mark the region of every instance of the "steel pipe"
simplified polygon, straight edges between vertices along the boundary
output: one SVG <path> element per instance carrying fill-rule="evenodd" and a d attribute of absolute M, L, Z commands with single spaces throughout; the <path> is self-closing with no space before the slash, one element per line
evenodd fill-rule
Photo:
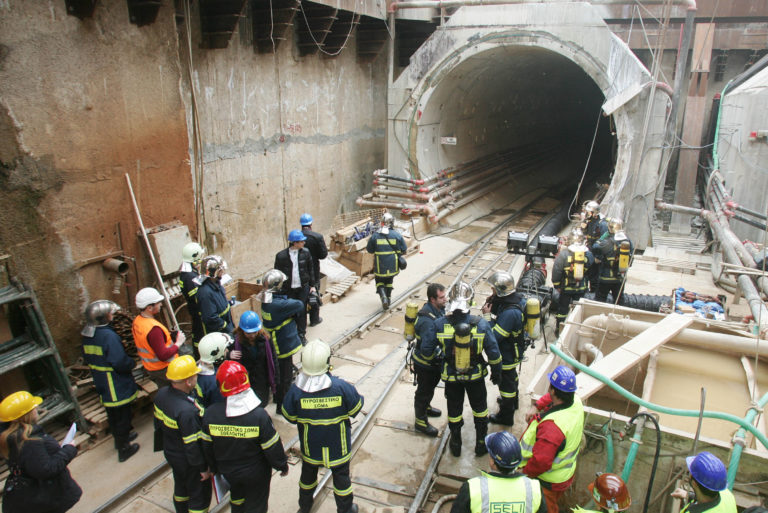
<path fill-rule="evenodd" d="M 427 8 L 432 8 L 439 9 L 452 7 L 471 6 L 494 5 L 546 3 L 548 4 L 557 3 L 573 3 L 568 0 L 557 2 L 553 0 L 416 0 L 414 1 L 392 2 L 387 11 L 394 12 L 400 9 Z M 636 2 L 632 0 L 590 0 L 590 4 L 599 5 L 634 5 Z M 695 0 L 671 0 L 671 4 L 683 5 L 691 9 L 696 9 L 696 4 Z M 670 0 L 642 0 L 644 5 L 662 5 L 668 3 Z"/>

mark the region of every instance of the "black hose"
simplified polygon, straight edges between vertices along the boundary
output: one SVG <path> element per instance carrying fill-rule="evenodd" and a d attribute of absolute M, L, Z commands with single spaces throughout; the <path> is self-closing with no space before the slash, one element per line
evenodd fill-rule
<path fill-rule="evenodd" d="M 645 412 L 639 412 L 630 419 L 628 424 L 631 426 L 638 417 L 643 416 L 649 419 L 653 422 L 656 432 L 656 445 L 654 459 L 652 466 L 649 482 L 643 508 L 643 513 L 647 513 L 648 508 L 651 496 L 651 492 L 656 471 L 659 457 L 661 442 L 661 438 L 660 427 L 655 417 Z"/>
<path fill-rule="evenodd" d="M 659 312 L 661 307 L 667 305 L 671 305 L 671 296 L 640 294 L 625 294 L 627 293 L 621 295 L 620 306 L 653 312 Z"/>

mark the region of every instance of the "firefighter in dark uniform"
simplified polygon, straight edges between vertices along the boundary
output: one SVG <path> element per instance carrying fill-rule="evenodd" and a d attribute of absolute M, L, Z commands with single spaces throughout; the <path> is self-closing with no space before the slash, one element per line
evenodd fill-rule
<path fill-rule="evenodd" d="M 272 469 L 278 470 L 284 476 L 288 475 L 289 468 L 281 439 L 274 427 L 271 419 L 250 386 L 247 370 L 239 362 L 225 361 L 219 368 L 216 375 L 221 394 L 226 398 L 226 402 L 217 403 L 206 409 L 203 419 L 203 446 L 212 470 L 223 475 L 230 485 L 230 504 L 232 513 L 267 513 Z"/>
<path fill-rule="evenodd" d="M 299 299 L 291 299 L 281 293 L 287 275 L 276 269 L 272 269 L 263 276 L 262 282 L 265 289 L 261 296 L 263 325 L 269 334 L 278 360 L 277 379 L 277 385 L 274 397 L 277 405 L 276 412 L 280 411 L 283 399 L 293 380 L 293 355 L 301 349 L 302 345 L 297 328 L 296 316 L 302 316 L 306 317 L 304 304 Z"/>
<path fill-rule="evenodd" d="M 301 442 L 302 470 L 299 486 L 299 504 L 301 513 L 309 513 L 313 504 L 313 494 L 317 485 L 317 475 L 320 467 L 330 468 L 333 476 L 333 491 L 338 513 L 357 513 L 358 507 L 354 504 L 350 476 L 351 444 L 351 419 L 359 413 L 363 405 L 364 399 L 351 384 L 330 374 L 330 346 L 319 340 L 313 340 L 307 344 L 302 353 L 302 370 L 283 401 L 282 413 L 288 421 L 297 425 Z"/>
<path fill-rule="evenodd" d="M 321 323 L 322 319 L 319 314 L 320 310 L 319 298 L 320 290 L 320 261 L 326 258 L 328 254 L 327 247 L 323 235 L 312 230 L 313 218 L 310 214 L 306 213 L 301 216 L 300 221 L 302 232 L 306 237 L 306 241 L 305 246 L 309 251 L 313 259 L 313 263 L 314 273 L 316 281 L 314 285 L 316 289 L 314 302 L 310 296 L 310 308 L 309 312 L 310 322 L 309 326 L 315 326 Z"/>
<path fill-rule="evenodd" d="M 306 344 L 307 314 L 307 309 L 310 294 L 316 294 L 319 278 L 315 274 L 312 254 L 305 246 L 307 238 L 301 230 L 292 230 L 288 235 L 289 247 L 278 252 L 275 257 L 274 268 L 283 273 L 286 277 L 283 284 L 283 292 L 288 298 L 300 300 L 304 307 L 302 313 L 296 316 L 296 324 L 301 342 Z"/>
<path fill-rule="evenodd" d="M 204 273 L 195 281 L 198 285 L 198 303 L 205 333 L 220 332 L 232 334 L 234 330 L 234 325 L 231 314 L 231 305 L 226 295 L 225 289 L 221 284 L 221 279 L 228 266 L 221 256 L 213 255 L 203 258 L 201 266 Z"/>
<path fill-rule="evenodd" d="M 476 437 L 475 454 L 479 456 L 487 453 L 484 440 L 487 433 L 488 421 L 487 396 L 485 378 L 488 373 L 482 354 L 484 352 L 491 367 L 491 380 L 495 385 L 500 382 L 502 358 L 493 332 L 488 322 L 481 317 L 469 315 L 470 305 L 474 296 L 473 288 L 465 283 L 461 282 L 454 285 L 450 291 L 447 315 L 435 321 L 435 332 L 423 342 L 422 351 L 427 356 L 435 355 L 439 345 L 443 353 L 443 367 L 441 378 L 445 383 L 445 394 L 447 402 L 449 428 L 451 432 L 450 447 L 452 454 L 459 457 L 462 445 L 461 432 L 463 424 L 462 416 L 465 391 L 473 412 Z"/>
<path fill-rule="evenodd" d="M 595 299 L 601 302 L 607 302 L 608 294 L 612 294 L 612 301 L 615 305 L 620 303 L 627 271 L 631 263 L 634 247 L 632 242 L 623 230 L 621 220 L 615 219 L 609 222 L 609 235 L 601 239 L 593 245 L 593 249 L 595 256 L 595 261 L 600 265 L 599 276 L 599 283 Z"/>
<path fill-rule="evenodd" d="M 197 375 L 200 371 L 191 355 L 176 357 L 167 368 L 167 378 L 171 381 L 171 385 L 159 389 L 155 397 L 154 408 L 155 439 L 164 451 L 164 455 L 172 470 L 174 481 L 173 501 L 176 513 L 207 513 L 211 499 L 211 475 L 204 455 L 202 425 L 203 407 L 191 395 L 197 383 Z"/>
<path fill-rule="evenodd" d="M 489 511 L 547 513 L 546 501 L 542 500 L 541 487 L 539 481 L 529 478 L 523 474 L 515 471 L 522 459 L 520 443 L 510 432 L 500 431 L 487 435 L 485 441 L 490 460 L 490 472 L 481 472 L 479 477 L 471 478 L 462 485 L 451 509 L 451 513 L 484 513 Z"/>
<path fill-rule="evenodd" d="M 445 287 L 438 283 L 431 283 L 427 289 L 427 296 L 428 300 L 418 312 L 414 328 L 416 341 L 413 351 L 412 358 L 417 387 L 414 395 L 415 429 L 430 436 L 437 436 L 438 430 L 428 422 L 428 416 L 437 417 L 441 415 L 441 411 L 430 405 L 435 390 L 441 378 L 442 357 L 433 355 L 427 356 L 423 354 L 422 347 L 424 339 L 435 333 L 434 324 L 435 320 L 444 316 L 447 297 Z"/>
<path fill-rule="evenodd" d="M 194 390 L 199 401 L 204 408 L 208 408 L 215 403 L 224 401 L 224 397 L 220 394 L 218 384 L 216 380 L 216 372 L 220 365 L 227 359 L 229 352 L 234 347 L 234 339 L 230 335 L 225 333 L 215 332 L 204 336 L 199 345 L 200 357 L 198 364 L 201 370 L 198 376 L 197 384 Z"/>
<path fill-rule="evenodd" d="M 382 217 L 380 230 L 370 236 L 367 246 L 367 252 L 375 255 L 374 270 L 377 293 L 381 299 L 382 307 L 386 310 L 390 305 L 394 279 L 400 272 L 399 256 L 407 251 L 407 246 L 401 234 L 393 228 L 394 224 L 394 217 L 387 211 Z"/>
<path fill-rule="evenodd" d="M 515 281 L 509 273 L 502 271 L 496 271 L 489 277 L 488 282 L 494 292 L 487 300 L 482 309 L 485 318 L 490 322 L 497 341 L 502 358 L 502 371 L 499 389 L 501 399 L 498 413 L 490 415 L 489 420 L 493 423 L 508 425 L 514 425 L 514 414 L 518 407 L 518 386 L 519 382 L 518 369 L 524 355 L 525 345 L 524 331 L 525 321 L 524 315 L 526 300 L 523 296 L 515 291 Z M 490 321 L 491 316 L 495 316 L 495 321 Z"/>
<path fill-rule="evenodd" d="M 559 336 L 561 324 L 565 321 L 568 315 L 571 303 L 579 300 L 587 291 L 587 274 L 594 261 L 594 257 L 585 244 L 583 234 L 579 228 L 575 228 L 570 235 L 568 246 L 562 248 L 555 258 L 552 271 L 552 283 L 558 294 L 556 317 L 556 335 Z"/>
<path fill-rule="evenodd" d="M 590 201 L 585 204 L 582 219 L 581 228 L 585 238 L 586 246 L 591 250 L 592 246 L 609 231 L 608 223 L 600 216 L 599 205 L 596 201 Z M 590 292 L 596 292 L 599 279 L 599 266 L 593 264 L 587 272 L 587 279 Z"/>
<path fill-rule="evenodd" d="M 195 281 L 200 276 L 199 267 L 205 252 L 204 248 L 195 242 L 189 242 L 182 248 L 182 264 L 180 268 L 179 281 L 179 285 L 185 299 L 192 326 L 192 334 L 195 358 L 199 358 L 198 345 L 205 333 L 201 317 L 197 299 L 197 294 L 199 286 Z"/>
<path fill-rule="evenodd" d="M 89 304 L 85 311 L 86 325 L 82 332 L 85 363 L 90 367 L 94 385 L 107 414 L 107 420 L 114 438 L 114 443 L 117 450 L 119 463 L 125 461 L 139 450 L 139 444 L 130 442 L 138 436 L 132 429 L 131 419 L 132 415 L 131 407 L 138 394 L 138 389 L 132 374 L 136 362 L 126 354 L 120 337 L 110 326 L 114 313 L 121 308 L 112 301 L 98 300 Z"/>

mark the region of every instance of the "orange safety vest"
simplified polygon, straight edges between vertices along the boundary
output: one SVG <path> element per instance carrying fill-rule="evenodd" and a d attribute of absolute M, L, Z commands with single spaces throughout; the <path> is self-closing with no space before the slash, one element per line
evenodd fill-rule
<path fill-rule="evenodd" d="M 134 320 L 132 327 L 132 331 L 138 354 L 145 369 L 149 371 L 161 370 L 165 368 L 169 365 L 170 361 L 163 361 L 159 359 L 152 349 L 148 341 L 147 337 L 150 331 L 156 326 L 160 328 L 165 335 L 166 343 L 166 347 L 173 345 L 168 329 L 159 322 L 153 318 L 149 318 L 138 315 Z"/>

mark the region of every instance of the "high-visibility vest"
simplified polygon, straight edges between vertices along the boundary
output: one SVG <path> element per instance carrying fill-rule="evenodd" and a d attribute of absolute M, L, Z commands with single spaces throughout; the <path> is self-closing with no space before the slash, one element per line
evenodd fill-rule
<path fill-rule="evenodd" d="M 732 492 L 727 489 L 719 492 L 720 500 L 717 505 L 709 509 L 703 510 L 709 513 L 736 513 L 737 510 L 735 498 Z M 691 505 L 692 503 L 688 503 L 683 508 L 680 513 L 686 513 Z"/>
<path fill-rule="evenodd" d="M 531 422 L 523 435 L 521 442 L 522 454 L 523 459 L 520 465 L 521 469 L 533 455 L 533 448 L 536 441 L 537 428 L 540 422 L 546 420 L 552 420 L 565 436 L 565 446 L 557 453 L 549 470 L 537 476 L 538 480 L 554 483 L 561 483 L 566 481 L 574 475 L 576 467 L 576 462 L 583 433 L 584 419 L 584 410 L 580 398 L 574 394 L 574 402 L 570 407 L 548 414 L 540 421 L 535 420 Z"/>
<path fill-rule="evenodd" d="M 469 480 L 470 509 L 471 513 L 509 512 L 532 513 L 538 511 L 542 499 L 542 495 L 539 481 L 531 479 L 526 476 L 506 477 L 495 476 L 482 472 L 480 476 Z"/>
<path fill-rule="evenodd" d="M 132 330 L 135 343 L 137 348 L 137 352 L 145 369 L 149 371 L 161 370 L 165 368 L 169 365 L 170 361 L 163 361 L 159 359 L 152 349 L 148 341 L 147 337 L 150 331 L 156 326 L 162 330 L 165 336 L 167 348 L 173 345 L 168 329 L 159 322 L 153 318 L 149 318 L 139 315 L 134 320 Z"/>

